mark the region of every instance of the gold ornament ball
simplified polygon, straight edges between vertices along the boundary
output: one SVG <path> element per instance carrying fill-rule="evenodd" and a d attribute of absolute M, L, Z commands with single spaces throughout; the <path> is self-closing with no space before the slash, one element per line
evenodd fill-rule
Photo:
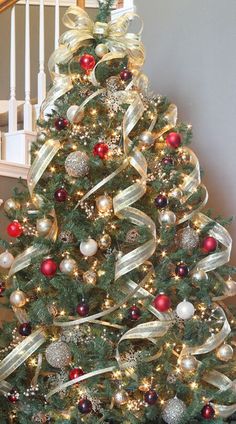
<path fill-rule="evenodd" d="M 122 389 L 118 390 L 114 395 L 114 400 L 116 405 L 119 406 L 125 405 L 128 401 L 128 395 L 126 391 Z"/>
<path fill-rule="evenodd" d="M 96 200 L 96 206 L 99 212 L 102 213 L 106 213 L 112 210 L 113 205 L 113 201 L 111 197 L 107 195 L 100 195 Z"/>
<path fill-rule="evenodd" d="M 153 136 L 152 132 L 148 131 L 144 131 L 139 137 L 139 142 L 140 146 L 146 149 L 147 149 L 153 146 L 155 141 L 154 137 Z"/>
<path fill-rule="evenodd" d="M 24 292 L 18 289 L 14 291 L 13 291 L 10 297 L 10 301 L 11 305 L 15 307 L 20 308 L 24 306 L 26 302 L 26 297 Z"/>
<path fill-rule="evenodd" d="M 234 352 L 234 351 L 231 345 L 227 344 L 223 344 L 223 345 L 219 347 L 216 353 L 217 358 L 224 362 L 228 362 L 229 361 L 233 358 Z"/>
<path fill-rule="evenodd" d="M 36 223 L 36 228 L 39 235 L 39 236 L 43 236 L 47 235 L 52 227 L 52 221 L 50 219 L 46 218 L 40 218 L 42 219 L 38 219 Z"/>
<path fill-rule="evenodd" d="M 9 198 L 9 199 L 5 201 L 4 206 L 4 208 L 5 212 L 10 213 L 8 212 L 14 211 L 18 209 L 20 209 L 20 205 L 17 201 L 12 198 Z"/>
<path fill-rule="evenodd" d="M 111 238 L 109 234 L 105 234 L 101 236 L 98 241 L 98 245 L 101 250 L 106 250 L 111 246 L 111 242 L 112 242 Z"/>
<path fill-rule="evenodd" d="M 77 264 L 75 260 L 71 258 L 66 258 L 62 260 L 59 266 L 61 272 L 67 275 L 71 275 L 73 273 L 77 270 Z"/>
<path fill-rule="evenodd" d="M 108 310 L 114 306 L 114 303 L 112 299 L 108 297 L 105 298 L 107 299 L 105 299 L 103 304 L 102 305 L 102 310 Z"/>
<path fill-rule="evenodd" d="M 179 361 L 179 365 L 182 371 L 187 372 L 192 372 L 196 370 L 198 366 L 198 363 L 195 357 L 190 355 L 188 356 L 183 356 Z"/>
<path fill-rule="evenodd" d="M 98 57 L 101 58 L 106 54 L 107 54 L 109 50 L 106 44 L 104 44 L 100 43 L 102 44 L 98 44 L 95 49 L 95 52 Z"/>
<path fill-rule="evenodd" d="M 75 123 L 79 123 L 84 117 L 84 109 L 80 110 L 80 107 L 76 105 L 71 105 L 67 111 L 67 117 L 70 122 Z"/>
<path fill-rule="evenodd" d="M 86 271 L 83 275 L 83 281 L 87 284 L 96 285 L 97 279 L 97 273 L 93 270 L 90 270 Z"/>

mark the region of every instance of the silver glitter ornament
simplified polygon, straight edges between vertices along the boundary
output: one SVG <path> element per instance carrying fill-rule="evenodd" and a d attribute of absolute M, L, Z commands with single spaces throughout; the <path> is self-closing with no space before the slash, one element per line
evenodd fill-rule
<path fill-rule="evenodd" d="M 174 212 L 168 210 L 164 210 L 159 213 L 159 220 L 161 224 L 168 225 L 174 225 L 176 222 L 176 214 L 175 216 Z"/>
<path fill-rule="evenodd" d="M 234 352 L 233 347 L 231 345 L 227 344 L 223 344 L 223 345 L 219 347 L 216 353 L 217 358 L 224 362 L 228 362 L 229 361 L 233 358 Z"/>
<path fill-rule="evenodd" d="M 182 401 L 176 397 L 174 398 L 169 400 L 166 404 L 164 409 L 162 413 L 162 417 L 166 424 L 179 424 L 186 410 L 186 406 L 183 401 Z"/>
<path fill-rule="evenodd" d="M 26 297 L 24 292 L 18 289 L 11 293 L 10 300 L 11 305 L 15 307 L 20 308 L 24 306 L 26 302 Z"/>
<path fill-rule="evenodd" d="M 119 389 L 116 393 L 115 391 L 114 398 L 115 403 L 117 406 L 121 406 L 126 404 L 128 400 L 128 395 L 126 391 L 122 389 Z"/>
<path fill-rule="evenodd" d="M 77 264 L 75 260 L 71 258 L 66 258 L 62 260 L 59 266 L 61 272 L 67 275 L 69 275 L 73 273 L 77 270 Z"/>
<path fill-rule="evenodd" d="M 40 218 L 42 219 L 38 219 L 36 223 L 36 228 L 39 235 L 40 236 L 44 236 L 48 234 L 52 226 L 52 221 L 50 219 L 46 218 Z"/>
<path fill-rule="evenodd" d="M 63 231 L 59 234 L 58 238 L 61 242 L 66 243 L 68 244 L 73 242 L 74 240 L 74 238 L 73 233 L 72 233 L 69 231 Z"/>
<path fill-rule="evenodd" d="M 106 54 L 107 54 L 109 50 L 107 45 L 102 43 L 100 44 L 98 44 L 95 49 L 95 52 L 98 57 L 101 58 Z"/>
<path fill-rule="evenodd" d="M 199 236 L 195 230 L 194 231 L 191 227 L 187 227 L 177 232 L 177 242 L 180 248 L 188 250 L 191 250 L 195 248 L 199 245 Z"/>
<path fill-rule="evenodd" d="M 152 132 L 148 131 L 144 131 L 139 137 L 139 142 L 140 146 L 147 149 L 153 146 L 154 144 L 155 139 L 154 138 Z"/>
<path fill-rule="evenodd" d="M 20 204 L 15 200 L 11 198 L 10 198 L 4 202 L 4 210 L 8 213 L 12 211 L 14 211 L 18 209 L 20 209 Z"/>
<path fill-rule="evenodd" d="M 197 369 L 198 365 L 198 362 L 194 356 L 190 355 L 186 356 L 184 356 L 180 358 L 179 362 L 178 362 L 180 367 L 183 372 L 189 373 L 193 372 Z"/>
<path fill-rule="evenodd" d="M 69 107 L 67 111 L 67 117 L 70 122 L 75 123 L 75 124 L 81 122 L 84 117 L 84 109 L 80 110 L 80 107 L 76 105 L 73 105 Z"/>
<path fill-rule="evenodd" d="M 72 177 L 81 177 L 79 178 L 86 176 L 89 172 L 89 159 L 86 153 L 79 151 L 75 151 L 77 152 L 72 152 L 66 159 L 65 164 L 65 168 L 68 175 Z"/>
<path fill-rule="evenodd" d="M 136 228 L 132 228 L 134 229 L 129 230 L 126 235 L 125 241 L 128 243 L 132 243 L 131 244 L 139 241 L 140 235 L 137 229 Z"/>
<path fill-rule="evenodd" d="M 208 280 L 208 276 L 206 272 L 205 271 L 201 269 L 197 269 L 192 275 L 192 278 L 195 282 L 206 281 Z"/>
<path fill-rule="evenodd" d="M 46 349 L 45 355 L 47 361 L 52 367 L 57 368 L 63 368 L 69 365 L 69 364 L 71 360 L 71 355 L 70 350 L 67 344 L 63 342 L 59 341 L 50 344 Z"/>

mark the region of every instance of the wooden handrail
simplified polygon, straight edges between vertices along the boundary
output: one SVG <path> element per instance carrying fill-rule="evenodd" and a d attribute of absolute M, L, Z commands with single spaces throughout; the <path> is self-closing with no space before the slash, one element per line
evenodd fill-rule
<path fill-rule="evenodd" d="M 77 0 L 77 6 L 78 6 L 84 9 L 85 7 L 85 0 Z"/>
<path fill-rule="evenodd" d="M 15 3 L 17 3 L 18 0 L 0 0 L 0 13 L 1 13 L 7 9 L 12 7 Z"/>

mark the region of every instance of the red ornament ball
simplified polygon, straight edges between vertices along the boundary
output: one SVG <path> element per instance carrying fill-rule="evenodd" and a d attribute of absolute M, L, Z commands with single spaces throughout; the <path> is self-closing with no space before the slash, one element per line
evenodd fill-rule
<path fill-rule="evenodd" d="M 129 308 L 128 312 L 128 316 L 130 320 L 135 321 L 139 320 L 141 316 L 141 310 L 135 305 L 133 305 L 133 306 Z"/>
<path fill-rule="evenodd" d="M 54 196 L 55 200 L 60 203 L 65 202 L 67 199 L 68 195 L 67 191 L 63 188 L 60 188 L 55 191 Z"/>
<path fill-rule="evenodd" d="M 76 368 L 72 369 L 69 373 L 69 379 L 72 380 L 73 380 L 80 377 L 84 375 L 84 370 L 83 372 L 82 368 Z"/>
<path fill-rule="evenodd" d="M 174 149 L 177 149 L 181 144 L 181 136 L 180 134 L 175 132 L 172 132 L 168 134 L 166 138 L 166 144 L 170 147 Z"/>
<path fill-rule="evenodd" d="M 213 407 L 209 404 L 206 405 L 202 408 L 201 413 L 202 417 L 207 420 L 213 419 L 215 415 L 215 411 Z"/>
<path fill-rule="evenodd" d="M 155 206 L 159 209 L 165 208 L 168 204 L 168 198 L 164 195 L 160 194 L 156 197 L 155 202 Z"/>
<path fill-rule="evenodd" d="M 149 390 L 144 394 L 144 398 L 145 402 L 149 405 L 153 405 L 157 402 L 158 398 L 158 396 L 155 390 L 151 389 Z"/>
<path fill-rule="evenodd" d="M 177 265 L 175 271 L 176 276 L 181 277 L 179 278 L 183 278 L 187 277 L 187 276 L 189 272 L 188 266 L 184 263 L 182 262 L 178 264 Z"/>
<path fill-rule="evenodd" d="M 92 405 L 91 401 L 86 398 L 82 399 L 81 399 L 78 404 L 78 408 L 79 412 L 83 414 L 87 414 L 91 412 L 92 410 Z"/>
<path fill-rule="evenodd" d="M 59 117 L 55 119 L 54 124 L 55 127 L 57 131 L 59 131 L 63 130 L 67 127 L 69 123 L 68 120 L 62 117 Z"/>
<path fill-rule="evenodd" d="M 100 142 L 101 143 L 97 143 L 94 145 L 93 152 L 94 156 L 99 156 L 101 160 L 102 159 L 105 159 L 108 153 L 109 149 L 108 145 L 106 143 Z"/>
<path fill-rule="evenodd" d="M 32 328 L 30 323 L 23 323 L 19 326 L 18 331 L 20 335 L 25 337 L 30 335 L 32 331 Z"/>
<path fill-rule="evenodd" d="M 41 262 L 40 270 L 42 274 L 46 277 L 51 278 L 56 274 L 57 269 L 57 265 L 55 261 L 50 258 L 43 260 L 42 264 Z"/>
<path fill-rule="evenodd" d="M 213 237 L 209 236 L 205 238 L 202 243 L 202 247 L 205 253 L 209 253 L 213 252 L 217 249 L 218 243 L 216 239 Z"/>
<path fill-rule="evenodd" d="M 0 297 L 2 297 L 5 290 L 6 290 L 5 283 L 4 282 L 0 282 Z"/>
<path fill-rule="evenodd" d="M 167 156 L 163 158 L 161 162 L 163 164 L 161 165 L 168 166 L 173 165 L 173 161 L 172 157 L 168 156 Z"/>
<path fill-rule="evenodd" d="M 84 317 L 88 315 L 89 313 L 89 305 L 83 301 L 80 303 L 79 303 L 76 309 L 77 312 L 79 316 Z"/>
<path fill-rule="evenodd" d="M 125 69 L 120 72 L 120 77 L 122 81 L 127 81 L 131 80 L 133 75 L 132 72 L 127 69 Z"/>
<path fill-rule="evenodd" d="M 154 306 L 156 310 L 163 313 L 168 311 L 170 309 L 171 305 L 171 301 L 169 297 L 167 295 L 163 294 L 159 294 L 154 300 Z"/>
<path fill-rule="evenodd" d="M 21 224 L 17 221 L 15 220 L 10 223 L 7 228 L 7 232 L 9 236 L 16 238 L 20 237 L 22 235 L 23 231 Z"/>
<path fill-rule="evenodd" d="M 79 62 L 82 69 L 86 71 L 90 71 L 94 68 L 96 64 L 96 60 L 95 60 L 94 56 L 86 53 L 82 55 Z"/>
<path fill-rule="evenodd" d="M 15 404 L 18 400 L 19 402 L 19 394 L 17 390 L 17 389 L 14 388 L 8 393 L 7 398 L 9 402 Z"/>

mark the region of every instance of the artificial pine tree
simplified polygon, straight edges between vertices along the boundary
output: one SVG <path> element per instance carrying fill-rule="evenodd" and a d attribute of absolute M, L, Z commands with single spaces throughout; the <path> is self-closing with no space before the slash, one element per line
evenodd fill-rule
<path fill-rule="evenodd" d="M 5 201 L 4 208 L 10 220 L 7 230 L 15 243 L 0 242 L 5 250 L 0 256 L 3 271 L 0 292 L 14 312 L 16 318 L 9 324 L 4 324 L 0 337 L 1 351 L 0 373 L 1 423 L 84 423 L 91 424 L 106 423 L 115 424 L 162 423 L 173 424 L 206 422 L 221 423 L 236 411 L 235 372 L 232 331 L 234 324 L 232 313 L 223 301 L 236 293 L 236 284 L 230 277 L 234 269 L 227 265 L 231 248 L 231 238 L 223 226 L 228 223 L 220 218 L 214 220 L 201 212 L 207 201 L 207 190 L 201 183 L 198 159 L 188 146 L 192 137 L 191 126 L 177 121 L 177 108 L 164 97 L 149 94 L 147 77 L 140 71 L 144 61 L 144 50 L 139 34 L 128 34 L 130 15 L 124 16 L 114 23 L 107 22 L 112 1 L 101 1 L 98 21 L 93 24 L 86 12 L 76 7 L 69 8 L 63 20 L 70 29 L 61 37 L 59 49 L 52 55 L 49 64 L 54 83 L 43 105 L 38 125 L 38 137 L 32 148 L 33 163 L 28 175 L 28 189 L 15 190 L 12 198 Z"/>

